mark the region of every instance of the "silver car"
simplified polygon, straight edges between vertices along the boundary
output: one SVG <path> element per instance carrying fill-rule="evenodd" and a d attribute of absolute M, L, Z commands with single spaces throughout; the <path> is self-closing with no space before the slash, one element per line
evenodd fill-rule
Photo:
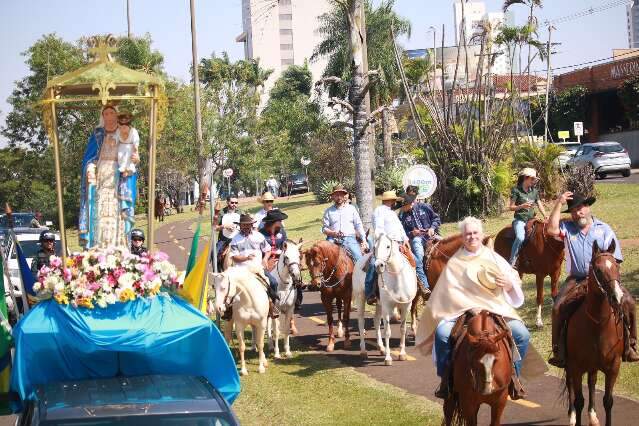
<path fill-rule="evenodd" d="M 557 142 L 554 144 L 560 146 L 565 150 L 558 156 L 557 160 L 561 168 L 564 168 L 569 160 L 574 156 L 577 151 L 582 145 L 578 142 Z"/>
<path fill-rule="evenodd" d="M 630 176 L 631 172 L 631 160 L 625 148 L 617 142 L 599 142 L 595 143 L 587 143 L 582 145 L 571 159 L 567 162 L 567 166 L 572 167 L 586 165 L 590 165 L 598 178 L 605 178 L 608 174 L 615 173 L 619 173 L 624 177 Z"/>

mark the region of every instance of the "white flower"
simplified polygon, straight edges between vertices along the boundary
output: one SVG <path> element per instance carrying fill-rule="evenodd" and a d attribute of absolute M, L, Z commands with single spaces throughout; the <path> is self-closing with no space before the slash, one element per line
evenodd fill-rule
<path fill-rule="evenodd" d="M 117 266 L 117 259 L 113 254 L 112 256 L 111 254 L 107 256 L 106 259 L 105 263 L 107 268 L 111 269 L 115 269 Z"/>
<path fill-rule="evenodd" d="M 107 306 L 107 302 L 105 297 L 102 296 L 98 298 L 96 302 L 99 307 L 102 308 L 106 308 Z"/>
<path fill-rule="evenodd" d="M 136 280 L 136 276 L 132 273 L 128 272 L 123 274 L 118 278 L 118 283 L 120 288 L 124 289 L 125 288 L 132 288 L 133 284 Z"/>
<path fill-rule="evenodd" d="M 63 292 L 65 287 L 64 282 L 62 281 L 58 281 L 54 286 L 54 291 L 57 292 Z"/>
<path fill-rule="evenodd" d="M 108 304 L 115 304 L 117 300 L 116 296 L 114 293 L 110 293 L 105 296 L 105 299 Z"/>
<path fill-rule="evenodd" d="M 36 281 L 33 286 L 33 290 L 37 293 L 41 291 L 42 289 L 42 284 L 38 281 Z"/>

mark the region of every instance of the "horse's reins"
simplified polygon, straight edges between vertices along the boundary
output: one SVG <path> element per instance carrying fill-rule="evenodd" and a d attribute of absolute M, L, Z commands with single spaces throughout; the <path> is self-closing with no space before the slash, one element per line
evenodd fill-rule
<path fill-rule="evenodd" d="M 331 289 L 336 287 L 342 283 L 346 277 L 346 274 L 339 279 L 335 284 L 331 285 L 326 285 L 332 279 L 340 265 L 340 261 L 342 257 L 342 250 L 345 250 L 340 246 L 338 244 L 338 257 L 332 270 L 328 278 L 324 278 L 324 272 L 326 268 L 326 262 L 327 258 L 323 256 L 321 263 L 321 273 L 318 275 L 313 275 L 312 278 L 320 280 L 319 288 L 327 288 Z M 324 254 L 322 250 L 322 255 Z"/>
<path fill-rule="evenodd" d="M 605 289 L 602 284 L 595 270 L 591 267 L 591 271 L 594 281 L 598 288 L 600 292 L 604 295 L 609 299 L 611 299 L 611 297 Z M 619 312 L 616 312 L 609 300 L 610 310 L 610 314 L 605 320 L 607 323 L 613 315 L 617 317 L 617 323 L 619 319 L 623 319 L 623 311 L 620 307 Z M 586 304 L 585 310 L 587 315 L 594 323 L 599 324 L 604 323 L 604 320 L 598 320 L 593 317 L 588 310 Z M 611 255 L 604 253 L 596 256 L 593 262 L 599 258 L 605 256 L 610 257 Z M 609 280 L 604 283 L 608 285 L 614 281 L 620 282 L 619 278 L 614 280 Z M 613 259 L 613 261 L 617 261 Z"/>
<path fill-rule="evenodd" d="M 299 262 L 288 262 L 288 258 L 284 252 L 282 256 L 283 261 L 282 262 L 288 271 L 290 277 L 292 278 L 291 268 L 294 264 L 301 268 Z M 280 282 L 284 282 L 281 275 L 280 270 L 280 264 L 279 259 L 276 265 L 276 271 Z M 288 293 L 283 300 L 287 300 L 290 295 L 295 287 L 295 283 L 292 283 L 289 289 Z M 279 302 L 282 303 L 282 301 Z"/>
<path fill-rule="evenodd" d="M 403 304 L 408 302 L 403 302 L 398 300 L 394 297 L 392 293 L 387 287 L 384 280 L 384 272 L 387 272 L 392 275 L 399 275 L 405 268 L 408 261 L 404 255 L 399 251 L 400 256 L 406 261 L 399 271 L 395 272 L 391 271 L 387 268 L 385 271 L 378 275 L 380 279 L 381 284 L 379 289 L 384 289 L 391 299 L 397 304 Z M 389 250 L 389 254 L 387 258 L 384 262 L 387 263 L 389 262 L 391 258 L 393 253 L 392 248 L 394 241 L 389 238 L 389 240 L 391 243 L 391 250 Z M 381 239 L 379 239 L 377 243 L 378 244 L 380 243 Z"/>

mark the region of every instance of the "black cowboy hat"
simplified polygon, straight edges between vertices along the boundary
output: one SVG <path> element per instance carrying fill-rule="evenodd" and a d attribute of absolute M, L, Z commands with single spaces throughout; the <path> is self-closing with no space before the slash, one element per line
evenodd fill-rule
<path fill-rule="evenodd" d="M 416 196 L 409 194 L 404 194 L 397 204 L 397 208 L 400 208 L 404 206 L 412 204 L 416 199 Z"/>
<path fill-rule="evenodd" d="M 241 214 L 239 222 L 233 222 L 236 224 L 252 224 L 256 222 L 250 214 Z"/>
<path fill-rule="evenodd" d="M 269 222 L 273 222 L 286 220 L 288 217 L 288 215 L 278 209 L 273 209 L 268 211 L 266 215 L 262 220 L 262 222 L 268 223 Z"/>
<path fill-rule="evenodd" d="M 567 201 L 567 209 L 561 213 L 570 213 L 570 210 L 585 205 L 590 206 L 596 202 L 596 197 L 590 197 L 586 198 L 583 196 L 578 194 L 574 194 L 572 199 Z"/>

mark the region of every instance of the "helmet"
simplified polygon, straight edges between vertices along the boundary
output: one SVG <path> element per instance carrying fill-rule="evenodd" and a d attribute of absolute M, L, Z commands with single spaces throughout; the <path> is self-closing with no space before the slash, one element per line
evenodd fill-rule
<path fill-rule="evenodd" d="M 40 233 L 39 240 L 40 242 L 49 241 L 54 241 L 55 243 L 55 234 L 52 232 L 48 230 L 45 230 Z"/>
<path fill-rule="evenodd" d="M 139 229 L 133 229 L 131 232 L 131 239 L 140 239 L 144 241 L 145 240 L 145 236 L 143 231 Z"/>

